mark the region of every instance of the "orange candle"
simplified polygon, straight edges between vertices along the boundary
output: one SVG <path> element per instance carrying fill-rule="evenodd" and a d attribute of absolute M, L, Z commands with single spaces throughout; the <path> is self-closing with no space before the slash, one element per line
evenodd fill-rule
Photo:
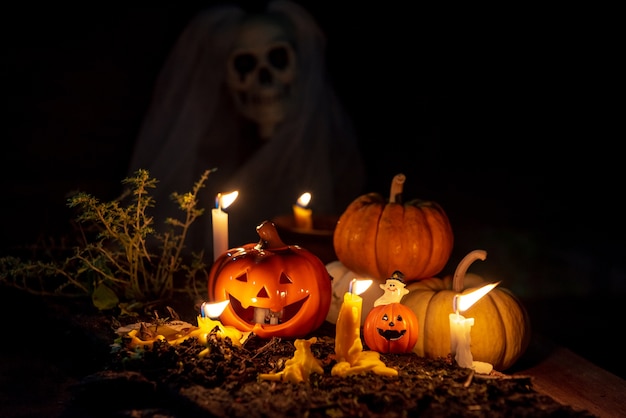
<path fill-rule="evenodd" d="M 311 194 L 307 192 L 301 195 L 297 201 L 297 203 L 292 206 L 294 215 L 295 223 L 296 228 L 307 230 L 313 229 L 312 210 L 307 207 L 311 199 Z"/>

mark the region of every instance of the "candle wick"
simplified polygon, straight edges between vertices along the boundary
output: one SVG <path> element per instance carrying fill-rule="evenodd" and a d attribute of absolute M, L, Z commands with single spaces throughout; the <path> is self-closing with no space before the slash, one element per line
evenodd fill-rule
<path fill-rule="evenodd" d="M 454 310 L 457 316 L 459 315 L 459 294 L 456 294 L 453 298 L 453 312 Z"/>
<path fill-rule="evenodd" d="M 216 209 L 221 210 L 221 193 L 218 193 L 216 197 L 215 204 Z"/>
<path fill-rule="evenodd" d="M 353 295 L 354 293 L 354 284 L 356 283 L 356 279 L 352 279 L 349 284 L 349 293 Z"/>

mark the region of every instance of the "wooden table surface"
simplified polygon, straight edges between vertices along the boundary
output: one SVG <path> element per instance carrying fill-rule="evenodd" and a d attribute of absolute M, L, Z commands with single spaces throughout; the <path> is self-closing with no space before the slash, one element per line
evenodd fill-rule
<path fill-rule="evenodd" d="M 537 337 L 529 349 L 530 354 L 521 367 L 511 374 L 531 376 L 534 388 L 539 392 L 547 394 L 560 403 L 571 406 L 576 409 L 584 409 L 601 418 L 617 418 L 626 417 L 626 380 L 599 367 L 568 349 L 556 345 L 543 338 Z"/>

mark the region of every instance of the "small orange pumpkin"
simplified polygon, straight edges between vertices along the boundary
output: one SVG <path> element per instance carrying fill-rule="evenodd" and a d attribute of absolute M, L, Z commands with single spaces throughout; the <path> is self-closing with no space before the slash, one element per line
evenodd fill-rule
<path fill-rule="evenodd" d="M 257 232 L 261 238 L 259 244 L 249 244 L 229 250 L 216 259 L 209 273 L 208 282 L 208 294 L 211 301 L 231 300 L 219 319 L 223 324 L 233 326 L 242 331 L 250 331 L 262 338 L 280 337 L 289 338 L 300 338 L 320 327 L 328 313 L 331 301 L 331 278 L 321 260 L 311 252 L 296 245 L 287 245 L 282 242 L 273 223 L 266 221 L 257 227 Z"/>
<path fill-rule="evenodd" d="M 369 193 L 356 198 L 340 216 L 333 235 L 333 245 L 338 259 L 350 270 L 360 275 L 373 277 L 383 280 L 398 269 L 405 274 L 405 281 L 409 282 L 434 276 L 444 268 L 450 256 L 453 245 L 453 232 L 448 217 L 440 205 L 432 201 L 414 200 L 404 203 L 401 200 L 405 175 L 399 174 L 393 178 L 389 200 L 376 193 Z"/>
<path fill-rule="evenodd" d="M 382 353 L 411 353 L 417 341 L 419 328 L 417 317 L 411 309 L 399 302 L 380 305 L 376 306 L 370 310 L 365 320 L 363 334 L 366 345 L 372 350 Z"/>

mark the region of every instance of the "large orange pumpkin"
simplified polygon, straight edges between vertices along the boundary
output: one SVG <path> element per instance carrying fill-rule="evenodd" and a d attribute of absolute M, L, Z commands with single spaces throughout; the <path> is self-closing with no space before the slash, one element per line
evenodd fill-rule
<path fill-rule="evenodd" d="M 282 242 L 273 223 L 266 221 L 256 228 L 262 240 L 257 244 L 249 244 L 229 250 L 216 259 L 209 273 L 208 282 L 208 294 L 211 301 L 231 300 L 219 319 L 223 324 L 233 326 L 242 331 L 250 331 L 262 338 L 280 337 L 291 338 L 300 338 L 320 327 L 327 315 L 331 300 L 331 279 L 322 261 L 311 252 L 296 245 L 287 245 Z"/>
<path fill-rule="evenodd" d="M 405 274 L 404 280 L 409 282 L 434 276 L 442 270 L 450 257 L 453 245 L 453 232 L 448 217 L 440 205 L 434 202 L 415 199 L 402 203 L 402 191 L 405 178 L 404 174 L 397 174 L 392 181 L 389 201 L 385 200 L 380 194 L 370 193 L 357 197 L 346 209 L 339 218 L 333 237 L 333 245 L 338 259 L 349 269 L 360 275 L 374 277 L 382 280 L 391 276 L 394 271 L 399 270 Z"/>
<path fill-rule="evenodd" d="M 527 349 L 531 336 L 530 321 L 526 310 L 519 300 L 507 289 L 497 286 L 462 314 L 466 317 L 476 319 L 471 329 L 471 352 L 474 360 L 490 363 L 497 370 L 503 371 L 509 369 Z M 475 250 L 467 255 L 459 264 L 453 278 L 448 276 L 443 279 L 431 278 L 409 283 L 406 287 L 410 292 L 402 298 L 402 303 L 411 308 L 417 317 L 421 328 L 418 339 L 413 351 L 420 356 L 429 358 L 446 357 L 450 352 L 450 333 L 449 314 L 453 313 L 453 298 L 464 290 L 476 288 L 487 284 L 481 277 L 473 274 L 464 275 L 468 266 L 477 259 L 485 260 L 486 252 L 482 250 Z"/>
<path fill-rule="evenodd" d="M 419 326 L 417 318 L 412 310 L 406 306 L 400 303 L 390 303 L 377 306 L 371 309 L 366 318 L 363 330 L 363 334 L 366 345 L 372 350 L 381 353 L 411 353 L 417 341 L 418 337 Z"/>

